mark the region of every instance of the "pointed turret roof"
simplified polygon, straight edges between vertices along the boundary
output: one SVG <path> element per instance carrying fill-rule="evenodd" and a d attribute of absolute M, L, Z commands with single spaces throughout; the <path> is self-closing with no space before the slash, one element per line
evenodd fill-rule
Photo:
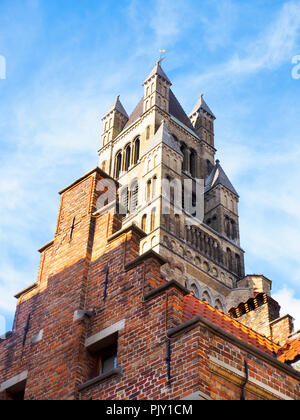
<path fill-rule="evenodd" d="M 182 153 L 180 147 L 178 143 L 169 131 L 166 124 L 165 120 L 163 120 L 160 126 L 154 136 L 149 146 L 145 152 L 146 153 L 147 153 L 157 145 L 161 143 L 165 144 L 179 154 L 182 155 Z"/>
<path fill-rule="evenodd" d="M 217 160 L 215 165 L 212 171 L 208 177 L 206 178 L 205 185 L 205 192 L 208 192 L 209 190 L 217 185 L 222 185 L 225 187 L 237 196 L 239 196 L 237 192 L 231 183 L 220 164 L 220 160 Z"/>
<path fill-rule="evenodd" d="M 203 97 L 205 95 L 201 94 L 199 98 L 190 115 L 191 116 L 195 113 L 200 111 L 200 109 L 204 110 L 206 112 L 211 115 L 214 119 L 216 118 L 215 116 L 205 101 Z"/>
<path fill-rule="evenodd" d="M 115 110 L 116 110 L 123 115 L 128 119 L 129 118 L 127 113 L 120 100 L 120 96 L 119 94 L 116 98 L 116 99 L 113 104 L 109 110 L 105 115 L 106 115 L 110 113 Z"/>
<path fill-rule="evenodd" d="M 163 70 L 160 64 L 161 62 L 161 60 L 160 60 L 156 62 L 155 66 L 143 84 L 144 84 L 151 78 L 156 75 L 158 75 L 168 82 L 171 86 L 172 84 L 171 82 Z"/>

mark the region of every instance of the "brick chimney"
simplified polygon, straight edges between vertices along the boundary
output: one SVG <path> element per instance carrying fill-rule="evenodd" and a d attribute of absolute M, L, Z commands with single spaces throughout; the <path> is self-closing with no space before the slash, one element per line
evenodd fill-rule
<path fill-rule="evenodd" d="M 286 342 L 293 331 L 293 319 L 290 315 L 286 315 L 280 318 L 280 307 L 277 301 L 276 301 L 270 296 L 262 292 L 260 293 L 254 292 L 254 297 L 245 302 L 241 303 L 238 307 L 230 309 L 229 313 L 233 318 L 237 318 L 240 322 L 277 343 L 282 345 Z"/>

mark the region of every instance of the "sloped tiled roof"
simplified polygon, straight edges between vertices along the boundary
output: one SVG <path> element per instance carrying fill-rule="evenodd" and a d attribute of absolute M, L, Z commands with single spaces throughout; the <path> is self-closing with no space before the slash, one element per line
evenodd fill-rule
<path fill-rule="evenodd" d="M 215 119 L 216 118 L 215 116 L 205 101 L 203 97 L 203 94 L 201 94 L 199 99 L 198 100 L 191 113 L 190 112 L 190 116 L 197 112 L 201 109 L 208 113 L 209 114 Z"/>
<path fill-rule="evenodd" d="M 205 185 L 205 192 L 209 191 L 212 188 L 217 185 L 222 185 L 232 192 L 236 195 L 238 196 L 237 192 L 231 183 L 220 164 L 221 163 L 217 160 L 215 165 L 212 171 L 208 177 L 206 178 Z"/>
<path fill-rule="evenodd" d="M 280 349 L 277 354 L 279 360 L 284 363 L 291 362 L 295 361 L 300 355 L 300 337 L 296 337 L 298 338 L 291 339 L 282 347 Z"/>
<path fill-rule="evenodd" d="M 277 353 L 280 347 L 264 336 L 258 333 L 227 315 L 220 311 L 214 308 L 206 302 L 197 299 L 192 293 L 184 297 L 184 301 L 183 322 L 187 321 L 199 315 L 203 317 L 221 329 L 231 334 L 237 338 L 268 354 L 272 356 Z"/>

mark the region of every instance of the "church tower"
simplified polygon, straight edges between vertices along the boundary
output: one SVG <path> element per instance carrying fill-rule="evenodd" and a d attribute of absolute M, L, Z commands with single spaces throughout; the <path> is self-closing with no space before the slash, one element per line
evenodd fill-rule
<path fill-rule="evenodd" d="M 215 116 L 201 95 L 199 99 L 188 117 L 171 89 L 172 84 L 158 61 L 143 83 L 144 94 L 129 117 L 118 97 L 113 106 L 103 119 L 104 128 L 100 152 L 100 167 L 119 183 L 119 196 L 123 211 L 123 228 L 135 224 L 147 234 L 140 243 L 140 255 L 152 249 L 168 261 L 162 268 L 162 273 L 167 280 L 176 280 L 191 290 L 198 297 L 225 311 L 241 301 L 242 297 L 248 298 L 253 292 L 244 288 L 244 292 L 236 292 L 238 283 L 244 276 L 244 253 L 240 246 L 238 211 L 238 195 L 215 156 L 214 124 Z M 204 218 L 199 217 L 199 189 L 204 184 Z M 190 199 L 190 207 L 185 206 L 187 192 Z M 184 185 L 189 185 L 186 191 Z"/>

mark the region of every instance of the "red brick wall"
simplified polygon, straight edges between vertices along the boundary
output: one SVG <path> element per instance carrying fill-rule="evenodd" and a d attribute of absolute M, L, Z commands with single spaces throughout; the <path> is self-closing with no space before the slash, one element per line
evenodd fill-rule
<path fill-rule="evenodd" d="M 63 193 L 54 243 L 42 252 L 38 286 L 20 297 L 16 313 L 14 335 L 0 344 L 0 384 L 28 369 L 25 399 L 179 399 L 199 391 L 212 399 L 240 399 L 241 381 L 231 382 L 223 376 L 225 370 L 217 371 L 212 363 L 211 357 L 242 371 L 246 359 L 249 364 L 250 375 L 288 396 L 299 400 L 299 386 L 296 379 L 284 371 L 271 365 L 218 335 L 204 324 L 192 326 L 171 336 L 171 382 L 168 381 L 167 348 L 167 331 L 182 324 L 183 291 L 173 283 L 150 298 L 147 293 L 166 283 L 160 275 L 160 267 L 163 262 L 152 253 L 134 262 L 138 255 L 141 233 L 136 227 L 114 234 L 121 225 L 118 217 L 108 213 L 93 217 L 94 205 L 97 196 L 96 181 L 101 175 L 96 171 Z M 89 380 L 94 359 L 85 346 L 86 339 L 121 320 L 125 320 L 125 328 L 119 331 L 118 342 L 118 364 L 122 369 L 122 375 L 111 377 L 79 392 L 76 386 Z M 80 309 L 94 309 L 94 316 L 73 322 L 74 312 Z M 42 328 L 44 332 L 42 340 L 36 344 L 31 344 L 30 339 L 38 333 Z M 25 345 L 23 347 L 24 330 L 30 313 L 31 317 Z M 258 398 L 256 393 L 246 389 L 246 399 Z M 71 242 L 69 238 L 70 227 L 75 216 L 75 227 Z M 107 278 L 107 296 L 104 300 L 104 284 Z M 7 398 L 4 392 L 0 398 Z"/>

